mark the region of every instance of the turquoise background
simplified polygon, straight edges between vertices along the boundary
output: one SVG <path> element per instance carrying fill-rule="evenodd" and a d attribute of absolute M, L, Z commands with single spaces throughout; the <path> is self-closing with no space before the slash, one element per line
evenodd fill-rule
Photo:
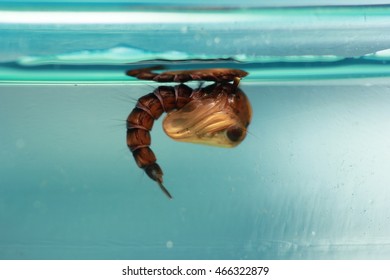
<path fill-rule="evenodd" d="M 389 166 L 390 158 L 390 100 L 389 59 L 390 33 L 389 7 L 315 7 L 301 9 L 185 10 L 190 19 L 199 16 L 200 22 L 100 24 L 96 25 L 51 23 L 46 24 L 12 23 L 0 19 L 0 140 L 0 259 L 390 259 Z M 165 173 L 165 184 L 175 198 L 170 202 L 136 164 L 126 145 L 125 119 L 135 105 L 136 99 L 152 91 L 158 84 L 147 81 L 139 81 L 124 75 L 125 70 L 159 63 L 171 68 L 230 67 L 248 70 L 249 76 L 242 80 L 241 87 L 252 103 L 253 117 L 248 136 L 241 145 L 233 149 L 224 149 L 174 142 L 163 133 L 160 119 L 155 123 L 152 133 L 152 147 Z M 159 14 L 165 19 L 167 11 L 179 19 L 183 11 L 152 9 L 148 11 Z M 11 11 L 25 15 L 20 7 L 3 4 L 0 14 Z M 207 15 L 223 21 L 210 24 Z M 128 13 L 146 12 L 131 8 Z M 64 10 L 71 12 L 77 5 Z M 196 88 L 199 83 L 189 83 Z"/>

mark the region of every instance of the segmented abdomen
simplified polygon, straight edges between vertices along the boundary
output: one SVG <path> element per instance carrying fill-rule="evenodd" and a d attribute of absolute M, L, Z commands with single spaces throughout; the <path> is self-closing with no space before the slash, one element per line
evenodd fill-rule
<path fill-rule="evenodd" d="M 174 87 L 162 86 L 158 87 L 155 91 L 138 99 L 138 101 L 135 107 L 129 115 L 127 119 L 127 144 L 134 157 L 137 164 L 140 168 L 144 169 L 149 177 L 159 183 L 160 187 L 162 187 L 162 177 L 163 173 L 160 167 L 156 162 L 156 156 L 150 148 L 151 142 L 150 132 L 153 126 L 154 120 L 157 120 L 164 112 L 168 112 L 175 109 L 180 109 L 191 100 L 192 89 L 185 85 L 181 84 Z M 170 195 L 166 192 L 169 197 Z"/>

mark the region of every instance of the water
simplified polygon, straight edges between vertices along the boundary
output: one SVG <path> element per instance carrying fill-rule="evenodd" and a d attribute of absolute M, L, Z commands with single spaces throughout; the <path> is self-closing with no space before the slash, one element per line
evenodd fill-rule
<path fill-rule="evenodd" d="M 166 23 L 158 32 L 142 24 L 125 32 L 115 23 L 108 24 L 97 41 L 99 26 L 82 25 L 20 24 L 2 23 L 0 30 L 9 39 L 2 46 L 0 73 L 0 259 L 389 259 L 390 213 L 386 210 L 390 199 L 388 165 L 390 160 L 389 123 L 390 86 L 388 61 L 389 37 L 385 30 L 390 21 L 384 20 L 388 7 L 355 7 L 350 9 L 316 8 L 311 27 L 301 23 L 313 17 L 313 10 L 302 9 L 280 10 L 230 11 L 229 17 L 242 24 L 194 23 Z M 163 64 L 170 68 L 231 67 L 247 70 L 250 74 L 240 85 L 251 101 L 254 113 L 248 137 L 238 148 L 224 149 L 174 142 L 163 133 L 160 120 L 155 123 L 152 135 L 152 146 L 165 173 L 165 183 L 175 198 L 169 201 L 158 188 L 136 165 L 125 143 L 125 119 L 134 106 L 135 99 L 150 92 L 157 84 L 125 77 L 124 70 L 154 64 Z M 209 13 L 222 22 L 226 15 L 218 10 Z M 290 23 L 287 27 L 279 18 L 284 15 Z M 265 17 L 269 25 L 254 24 Z M 188 38 L 192 38 L 205 45 L 192 44 Z M 151 37 L 164 44 L 155 45 Z"/>

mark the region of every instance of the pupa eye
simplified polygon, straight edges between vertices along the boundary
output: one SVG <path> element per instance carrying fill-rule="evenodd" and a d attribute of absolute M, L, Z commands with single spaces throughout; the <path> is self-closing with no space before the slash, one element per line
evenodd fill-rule
<path fill-rule="evenodd" d="M 237 141 L 241 140 L 242 136 L 244 132 L 242 128 L 237 126 L 233 126 L 228 128 L 226 134 L 229 139 L 233 142 L 237 142 Z"/>

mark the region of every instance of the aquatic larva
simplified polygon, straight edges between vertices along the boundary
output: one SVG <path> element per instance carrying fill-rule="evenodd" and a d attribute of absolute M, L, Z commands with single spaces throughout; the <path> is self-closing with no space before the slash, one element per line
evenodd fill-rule
<path fill-rule="evenodd" d="M 157 182 L 163 192 L 170 198 L 173 198 L 163 184 L 163 171 L 157 163 L 155 153 L 150 149 L 151 141 L 150 132 L 154 123 L 165 111 L 167 115 L 163 121 L 163 128 L 166 134 L 174 140 L 223 147 L 234 147 L 242 142 L 246 135 L 248 126 L 251 120 L 252 110 L 248 99 L 242 90 L 238 87 L 240 79 L 248 74 L 242 70 L 222 68 L 218 69 L 188 70 L 182 71 L 169 71 L 159 74 L 152 71 L 160 68 L 155 67 L 127 71 L 127 75 L 146 80 L 153 80 L 157 82 L 178 82 L 177 86 L 159 86 L 153 92 L 141 97 L 127 119 L 127 144 L 135 159 L 138 166 L 143 169 L 150 178 Z M 183 83 L 194 80 L 203 81 L 213 81 L 214 83 L 210 85 L 193 89 Z"/>

